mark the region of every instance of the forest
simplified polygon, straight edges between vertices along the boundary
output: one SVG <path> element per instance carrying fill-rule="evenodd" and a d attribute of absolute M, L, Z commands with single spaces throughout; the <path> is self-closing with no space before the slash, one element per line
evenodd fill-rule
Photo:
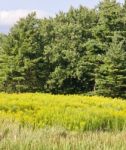
<path fill-rule="evenodd" d="M 126 3 L 122 4 L 119 3 L 114 0 L 104 0 L 99 3 L 97 7 L 90 9 L 83 6 L 76 8 L 71 7 L 68 12 L 59 12 L 55 17 L 43 18 L 37 18 L 35 11 L 26 17 L 20 19 L 10 30 L 8 34 L 0 34 L 0 92 L 14 93 L 35 92 L 58 94 L 76 94 L 97 95 L 101 95 L 107 97 L 114 97 L 126 98 Z"/>

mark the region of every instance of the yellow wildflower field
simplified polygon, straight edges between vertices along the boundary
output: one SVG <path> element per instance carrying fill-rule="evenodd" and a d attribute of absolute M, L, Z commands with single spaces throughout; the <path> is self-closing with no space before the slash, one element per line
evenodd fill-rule
<path fill-rule="evenodd" d="M 16 121 L 20 123 L 25 126 L 28 126 L 38 128 L 43 128 L 49 126 L 60 126 L 68 130 L 73 131 L 89 131 L 98 130 L 107 131 L 124 130 L 126 126 L 126 101 L 124 100 L 107 98 L 95 96 L 70 95 L 56 95 L 36 93 L 16 94 L 7 94 L 1 93 L 0 96 L 0 119 L 4 121 L 5 120 L 11 120 Z"/>

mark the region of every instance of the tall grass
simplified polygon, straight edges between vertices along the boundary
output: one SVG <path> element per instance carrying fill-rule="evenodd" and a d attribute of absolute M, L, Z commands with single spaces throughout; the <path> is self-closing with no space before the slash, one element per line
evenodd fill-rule
<path fill-rule="evenodd" d="M 41 129 L 42 128 L 37 129 L 29 128 L 21 126 L 20 124 L 8 121 L 3 121 L 5 122 L 0 122 L 0 150 L 125 150 L 126 148 L 126 144 L 125 140 L 126 138 L 126 133 L 124 132 L 87 132 L 83 133 L 77 132 L 68 132 L 66 129 L 58 127 L 45 128 Z"/>

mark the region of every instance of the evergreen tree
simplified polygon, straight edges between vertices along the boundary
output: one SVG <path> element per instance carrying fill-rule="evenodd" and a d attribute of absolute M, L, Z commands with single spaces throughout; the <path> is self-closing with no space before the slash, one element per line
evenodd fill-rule
<path fill-rule="evenodd" d="M 36 91 L 41 89 L 42 87 L 42 81 L 39 72 L 41 71 L 42 63 L 43 40 L 41 35 L 39 31 L 40 27 L 40 22 L 39 20 L 35 18 L 35 13 L 31 13 L 33 14 L 29 14 L 26 18 L 20 20 L 11 30 L 11 31 L 7 37 L 7 39 L 5 43 L 4 44 L 4 52 L 6 56 L 7 54 L 8 60 L 7 65 L 8 71 L 6 74 L 6 78 L 3 83 L 8 92 L 17 92 L 32 91 Z"/>
<path fill-rule="evenodd" d="M 68 13 L 60 12 L 53 18 L 36 19 L 36 13 L 31 13 L 25 18 L 20 19 L 11 29 L 7 36 L 0 34 L 0 91 L 13 92 L 35 92 L 39 91 L 44 92 L 69 94 L 74 93 L 94 93 L 95 90 L 100 95 L 116 97 L 125 97 L 126 85 L 126 74 L 125 70 L 126 50 L 126 44 L 125 40 L 126 34 L 126 5 L 121 5 L 115 0 L 102 0 L 96 9 L 91 9 L 81 6 L 78 8 L 71 7 Z"/>
<path fill-rule="evenodd" d="M 6 89 L 4 89 L 2 84 L 3 82 L 6 78 L 6 74 L 8 70 L 7 69 L 8 59 L 8 55 L 5 55 L 5 53 L 3 47 L 4 44 L 6 39 L 6 36 L 2 34 L 0 34 L 0 91 L 4 91 Z"/>
<path fill-rule="evenodd" d="M 71 8 L 67 14 L 60 12 L 60 14 L 56 16 L 54 26 L 55 37 L 53 41 L 44 48 L 45 54 L 45 56 L 49 56 L 49 61 L 50 71 L 46 85 L 46 89 L 54 93 L 80 93 L 85 92 L 91 89 L 89 81 L 91 77 L 90 75 L 92 71 L 91 68 L 93 66 L 88 66 L 86 71 L 86 63 L 87 65 L 86 58 L 83 56 L 86 55 L 86 51 L 85 44 L 92 36 L 90 29 L 96 23 L 93 23 L 96 18 L 94 17 L 93 12 L 81 6 L 78 10 Z"/>
<path fill-rule="evenodd" d="M 115 34 L 112 40 L 112 42 L 106 55 L 104 58 L 103 63 L 105 63 L 101 65 L 98 71 L 97 78 L 96 76 L 96 81 L 97 93 L 104 96 L 119 97 L 121 97 L 126 98 L 126 52 L 124 49 L 124 45 L 125 41 L 124 38 L 121 42 L 120 37 L 121 39 L 123 38 L 116 34 Z"/>

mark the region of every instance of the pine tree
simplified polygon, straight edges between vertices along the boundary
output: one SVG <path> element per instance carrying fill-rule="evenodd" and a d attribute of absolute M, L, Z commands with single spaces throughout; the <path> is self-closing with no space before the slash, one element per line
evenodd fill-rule
<path fill-rule="evenodd" d="M 42 81 L 40 75 L 39 77 L 39 72 L 41 71 L 43 59 L 42 61 L 43 41 L 43 39 L 39 31 L 40 29 L 40 20 L 37 19 L 35 13 L 31 13 L 33 14 L 29 14 L 26 18 L 21 19 L 11 30 L 7 38 L 6 42 L 4 42 L 4 52 L 8 57 L 7 68 L 8 72 L 6 72 L 6 78 L 3 83 L 7 89 L 8 92 L 18 92 L 33 91 L 37 91 L 41 89 L 42 87 Z"/>
<path fill-rule="evenodd" d="M 123 38 L 116 34 L 115 34 L 112 40 L 112 42 L 106 55 L 103 61 L 104 64 L 101 65 L 99 69 L 98 73 L 96 77 L 96 89 L 98 94 L 105 96 L 117 97 L 121 97 L 126 98 L 126 51 L 124 50 L 124 46 L 125 40 L 119 40 Z"/>

